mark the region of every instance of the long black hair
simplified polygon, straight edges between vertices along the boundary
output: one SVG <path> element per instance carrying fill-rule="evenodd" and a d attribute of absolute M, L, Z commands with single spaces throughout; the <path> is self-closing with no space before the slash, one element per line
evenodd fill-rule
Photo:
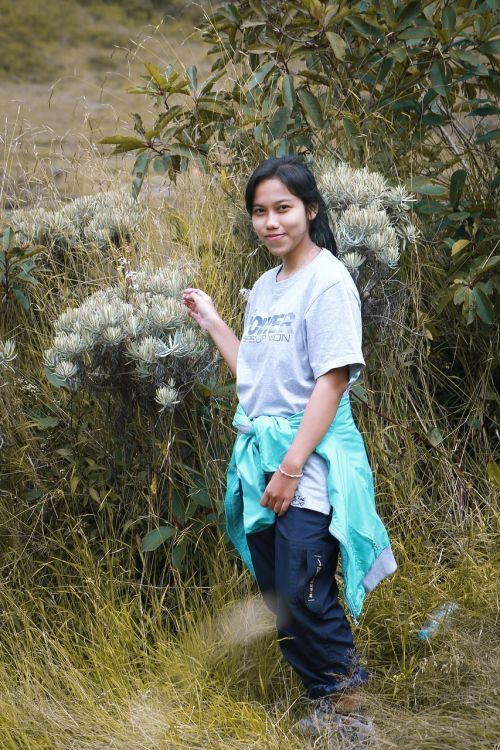
<path fill-rule="evenodd" d="M 336 243 L 329 222 L 325 203 L 318 189 L 314 176 L 304 161 L 300 156 L 271 157 L 262 162 L 255 170 L 247 182 L 245 193 L 245 206 L 251 217 L 256 188 L 262 181 L 273 178 L 278 178 L 288 189 L 291 193 L 301 199 L 307 213 L 309 209 L 316 209 L 317 213 L 314 219 L 309 221 L 309 233 L 312 241 L 320 247 L 324 247 L 331 251 L 333 255 L 337 255 Z"/>

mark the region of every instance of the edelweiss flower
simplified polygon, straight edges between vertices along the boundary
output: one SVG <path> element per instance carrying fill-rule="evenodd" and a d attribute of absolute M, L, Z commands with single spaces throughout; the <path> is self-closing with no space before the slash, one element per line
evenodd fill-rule
<path fill-rule="evenodd" d="M 160 412 L 172 409 L 175 404 L 179 403 L 178 396 L 178 391 L 175 389 L 173 380 L 169 380 L 168 385 L 160 387 L 156 389 L 155 400 L 160 407 Z"/>
<path fill-rule="evenodd" d="M 61 360 L 56 366 L 54 370 L 55 375 L 61 380 L 66 381 L 70 380 L 77 374 L 78 370 L 77 365 L 69 360 Z"/>
<path fill-rule="evenodd" d="M 341 256 L 341 260 L 347 268 L 351 274 L 355 275 L 355 276 L 359 273 L 359 269 L 366 259 L 360 252 L 356 251 L 350 251 L 352 252 L 347 252 Z"/>
<path fill-rule="evenodd" d="M 17 357 L 16 346 L 14 339 L 9 339 L 4 342 L 0 342 L 0 366 L 7 368 L 13 360 Z"/>

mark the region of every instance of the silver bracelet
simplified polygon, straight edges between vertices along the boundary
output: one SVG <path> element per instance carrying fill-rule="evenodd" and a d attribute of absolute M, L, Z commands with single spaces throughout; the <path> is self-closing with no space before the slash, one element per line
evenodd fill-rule
<path fill-rule="evenodd" d="M 302 472 L 299 474 L 290 474 L 286 472 L 281 468 L 281 463 L 278 467 L 278 469 L 282 475 L 283 475 L 290 478 L 299 478 L 303 477 L 303 472 Z"/>

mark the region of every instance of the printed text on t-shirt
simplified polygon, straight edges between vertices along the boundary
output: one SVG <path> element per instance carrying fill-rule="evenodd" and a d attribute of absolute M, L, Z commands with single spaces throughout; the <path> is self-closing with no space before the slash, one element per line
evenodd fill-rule
<path fill-rule="evenodd" d="M 241 342 L 250 343 L 259 343 L 265 341 L 280 341 L 289 342 L 293 333 L 292 325 L 296 315 L 292 312 L 269 316 L 254 315 L 250 320 Z"/>

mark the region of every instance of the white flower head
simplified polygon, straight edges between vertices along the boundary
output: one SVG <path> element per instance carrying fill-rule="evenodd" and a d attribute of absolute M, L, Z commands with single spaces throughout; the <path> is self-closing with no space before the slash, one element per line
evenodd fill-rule
<path fill-rule="evenodd" d="M 378 172 L 371 172 L 365 167 L 361 169 L 354 169 L 345 164 L 342 163 L 325 168 L 318 178 L 318 185 L 324 197 L 328 208 L 334 211 L 342 211 L 352 205 L 360 207 L 376 206 L 380 205 L 381 198 L 387 189 L 387 183 L 384 177 Z"/>
<path fill-rule="evenodd" d="M 169 380 L 168 385 L 161 386 L 156 389 L 155 400 L 160 407 L 160 413 L 166 410 L 171 410 L 178 402 L 179 404 L 178 392 L 174 386 L 175 385 L 173 380 Z"/>
<path fill-rule="evenodd" d="M 349 247 L 366 246 L 367 238 L 372 234 L 381 232 L 390 226 L 389 219 L 385 211 L 374 208 L 359 208 L 356 206 L 349 206 L 342 214 L 336 225 L 335 230 L 336 238 L 339 237 L 340 245 Z"/>
<path fill-rule="evenodd" d="M 125 330 L 120 326 L 107 326 L 102 329 L 100 334 L 103 342 L 108 345 L 115 346 L 119 344 L 125 338 L 126 334 Z"/>
<path fill-rule="evenodd" d="M 410 222 L 402 222 L 395 227 L 397 235 L 407 242 L 412 243 L 416 242 L 416 241 L 420 235 L 420 231 Z"/>
<path fill-rule="evenodd" d="M 16 345 L 14 339 L 9 339 L 4 342 L 0 341 L 0 367 L 10 368 L 10 364 L 17 356 Z"/>
<path fill-rule="evenodd" d="M 62 358 L 62 354 L 56 348 L 52 347 L 44 351 L 43 357 L 45 366 L 53 371 Z"/>
<path fill-rule="evenodd" d="M 88 341 L 79 334 L 81 333 L 61 333 L 56 336 L 54 340 L 53 347 L 63 358 L 75 356 L 83 352 L 88 348 Z"/>
<path fill-rule="evenodd" d="M 397 187 L 388 188 L 381 197 L 383 206 L 390 212 L 396 214 L 404 214 L 410 210 L 412 202 L 416 201 L 415 197 L 406 191 L 406 189 L 402 186 L 395 186 Z"/>
<path fill-rule="evenodd" d="M 170 329 L 175 328 L 185 322 L 188 316 L 186 307 L 176 300 L 171 298 L 166 298 L 161 295 L 155 295 L 152 301 L 150 312 L 150 317 L 154 327 L 160 330 Z"/>
<path fill-rule="evenodd" d="M 366 259 L 360 252 L 356 251 L 347 252 L 341 256 L 341 260 L 347 268 L 352 275 L 357 276 L 359 272 L 360 266 L 364 263 Z"/>
<path fill-rule="evenodd" d="M 176 330 L 173 336 L 169 336 L 169 345 L 171 354 L 176 357 L 180 358 L 201 356 L 207 349 L 207 343 L 205 339 L 192 328 L 185 328 L 180 330 Z"/>
<path fill-rule="evenodd" d="M 78 370 L 78 366 L 73 362 L 69 360 L 61 360 L 56 366 L 54 370 L 54 374 L 61 380 L 65 381 L 69 381 L 76 376 Z"/>

